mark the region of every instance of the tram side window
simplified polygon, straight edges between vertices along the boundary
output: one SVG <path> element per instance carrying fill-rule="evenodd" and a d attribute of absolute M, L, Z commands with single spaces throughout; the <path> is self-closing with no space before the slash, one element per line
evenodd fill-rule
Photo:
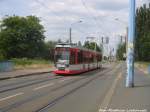
<path fill-rule="evenodd" d="M 83 51 L 82 55 L 83 53 L 83 63 L 86 63 L 86 59 L 84 51 Z"/>
<path fill-rule="evenodd" d="M 99 55 L 99 61 L 103 60 L 102 59 L 102 55 Z"/>
<path fill-rule="evenodd" d="M 88 63 L 88 60 L 87 55 L 84 51 L 83 57 L 83 61 L 84 63 Z"/>
<path fill-rule="evenodd" d="M 75 64 L 75 51 L 71 51 L 70 54 L 70 64 Z"/>
<path fill-rule="evenodd" d="M 100 62 L 102 58 L 101 55 L 98 55 L 98 61 Z"/>
<path fill-rule="evenodd" d="M 90 63 L 90 58 L 89 53 L 85 52 L 83 52 L 83 62 L 86 63 Z"/>
<path fill-rule="evenodd" d="M 94 59 L 94 63 L 98 62 L 97 61 L 97 56 L 95 54 Z"/>
<path fill-rule="evenodd" d="M 95 62 L 94 61 L 94 54 L 91 54 L 91 63 Z"/>
<path fill-rule="evenodd" d="M 87 62 L 92 63 L 93 63 L 94 58 L 92 54 L 90 54 L 89 61 Z"/>
<path fill-rule="evenodd" d="M 97 57 L 98 63 L 100 60 L 100 56 L 98 54 Z"/>
<path fill-rule="evenodd" d="M 86 62 L 89 63 L 90 63 L 91 59 L 90 61 L 90 54 L 88 53 L 89 54 L 85 54 L 87 55 L 86 58 Z"/>
<path fill-rule="evenodd" d="M 82 51 L 79 51 L 78 54 L 77 58 L 78 56 L 78 64 L 81 64 L 83 61 L 83 55 Z"/>

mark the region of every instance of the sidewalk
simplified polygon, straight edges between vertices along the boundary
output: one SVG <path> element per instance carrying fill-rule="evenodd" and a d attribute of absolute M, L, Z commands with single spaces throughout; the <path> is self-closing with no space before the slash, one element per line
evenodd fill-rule
<path fill-rule="evenodd" d="M 15 78 L 27 76 L 34 75 L 39 75 L 45 73 L 49 73 L 53 71 L 54 69 L 52 66 L 51 68 L 47 68 L 37 69 L 30 69 L 16 70 L 9 72 L 0 72 L 0 80 L 10 79 L 11 78 Z"/>
<path fill-rule="evenodd" d="M 111 109 L 115 110 L 113 109 L 120 110 L 117 112 L 150 112 L 150 75 L 146 74 L 145 74 L 139 70 L 135 69 L 135 77 L 134 81 L 135 87 L 133 88 L 126 88 L 125 85 L 126 75 L 124 72 L 121 78 L 118 82 L 111 100 L 107 109 L 108 109 L 107 112 L 110 108 Z"/>

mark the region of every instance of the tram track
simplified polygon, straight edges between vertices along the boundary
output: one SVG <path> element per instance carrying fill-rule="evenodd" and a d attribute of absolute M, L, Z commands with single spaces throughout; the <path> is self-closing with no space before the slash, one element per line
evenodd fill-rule
<path fill-rule="evenodd" d="M 39 112 L 45 108 L 47 108 L 47 105 L 49 108 L 49 106 L 54 104 L 55 103 L 56 103 L 63 98 L 69 95 L 74 92 L 90 83 L 92 81 L 98 78 L 99 77 L 103 76 L 108 73 L 114 70 L 115 67 L 113 67 L 109 69 L 102 72 L 102 71 L 100 72 L 101 71 L 96 71 L 99 73 L 93 74 L 95 75 L 90 75 L 94 72 L 92 70 L 89 77 L 88 75 L 87 77 L 87 73 L 81 74 L 84 76 L 79 78 L 72 80 L 74 81 L 69 82 L 57 87 L 55 87 L 44 93 L 34 95 L 27 98 L 23 100 L 19 101 L 17 101 L 14 103 L 1 109 L 2 110 L 4 111 L 2 112 L 6 112 L 12 109 L 17 108 L 17 107 L 29 102 L 36 100 L 38 98 L 40 98 L 47 95 L 48 93 L 58 91 L 56 90 L 62 89 L 68 86 L 72 86 L 71 85 L 76 83 L 82 80 L 86 79 L 91 78 L 87 81 L 79 86 L 78 86 L 75 88 L 71 90 L 63 95 L 57 97 L 53 100 L 51 100 L 48 104 L 37 110 L 34 112 L 38 112 L 39 110 Z M 95 76 L 97 74 L 101 74 L 97 76 Z M 96 77 L 90 78 L 91 77 L 94 76 Z"/>
<path fill-rule="evenodd" d="M 93 77 L 87 81 L 80 85 L 67 92 L 60 96 L 52 100 L 46 105 L 40 108 L 33 112 L 44 112 L 48 109 L 49 109 L 59 102 L 61 100 L 75 92 L 81 88 L 85 87 L 87 85 L 96 79 L 100 77 L 105 75 L 105 74 L 114 70 L 114 68 L 110 69 L 112 70 L 106 71 L 103 73 L 99 75 L 95 74 L 97 76 Z M 56 89 L 55 87 L 54 91 L 58 89 L 59 88 Z M 87 78 L 82 78 L 85 79 Z M 66 85 L 68 85 L 67 83 Z"/>
<path fill-rule="evenodd" d="M 36 79 L 31 80 L 29 80 L 34 82 L 30 82 L 28 81 L 26 82 L 27 81 L 22 82 L 20 82 L 13 84 L 4 85 L 0 86 L 0 89 L 1 89 L 3 90 L 0 90 L 0 92 L 1 93 L 7 92 L 10 91 L 17 89 L 26 87 L 38 84 L 45 82 L 47 82 L 51 80 L 60 79 L 66 77 L 64 76 L 55 76 L 54 78 L 46 79 L 42 80 L 44 79 L 36 81 L 34 80 Z M 10 86 L 14 86 L 16 87 L 12 87 L 7 89 L 3 89 L 4 88 L 9 87 Z M 21 85 L 20 86 L 16 86 L 16 85 L 20 84 L 21 83 Z M 87 73 L 83 73 L 82 76 L 85 74 Z M 24 84 L 23 85 L 23 83 L 24 83 Z"/>
<path fill-rule="evenodd" d="M 51 92 L 54 92 L 60 89 L 61 88 L 62 89 L 67 86 L 71 85 L 84 79 L 86 79 L 93 76 L 94 75 L 89 76 L 85 76 L 88 74 L 86 72 L 85 74 L 84 72 L 83 77 L 81 77 L 72 81 L 62 85 L 58 87 L 55 87 L 44 93 L 38 94 L 36 94 L 25 99 L 20 101 L 17 101 L 12 104 L 2 108 L 0 109 L 4 112 L 7 112 L 24 104 L 35 100 L 38 98 L 42 97 L 46 95 Z M 111 71 L 112 70 L 114 70 L 113 69 L 109 70 L 107 70 L 102 73 L 100 71 L 101 77 L 103 73 L 103 75 L 106 73 Z M 92 73 L 94 72 L 92 71 L 91 71 Z"/>
<path fill-rule="evenodd" d="M 28 77 L 21 79 L 23 78 L 17 79 L 19 78 L 13 78 L 9 80 L 14 81 L 16 82 L 10 82 L 7 84 L 8 83 L 4 84 L 0 84 L 0 89 L 5 87 L 9 87 L 9 86 L 21 84 L 31 82 L 37 80 L 42 79 L 42 80 L 49 77 L 51 78 L 56 77 L 54 75 L 52 76 L 38 77 L 33 78 L 35 77 L 32 78 Z M 43 74 L 45 74 L 44 72 Z M 8 81 L 7 80 L 7 82 L 8 82 Z"/>
<path fill-rule="evenodd" d="M 4 93 L 5 92 L 10 91 L 21 88 L 34 85 L 37 84 L 45 82 L 52 80 L 63 78 L 63 76 L 61 76 L 57 77 L 59 76 L 53 78 L 47 79 L 42 80 L 44 79 L 40 80 L 37 81 L 33 80 L 32 81 L 34 82 L 28 82 L 30 81 L 26 82 L 26 80 L 23 85 L 18 86 L 9 88 L 7 89 L 0 90 L 0 93 Z M 20 84 L 18 81 L 17 85 L 19 83 Z M 12 84 L 15 85 L 17 84 Z M 8 84 L 7 86 L 9 87 Z M 22 82 L 20 83 L 22 84 Z M 4 87 L 6 87 L 5 85 Z M 0 89 L 2 89 L 1 87 Z M 27 84 L 26 85 L 26 83 L 27 83 Z"/>

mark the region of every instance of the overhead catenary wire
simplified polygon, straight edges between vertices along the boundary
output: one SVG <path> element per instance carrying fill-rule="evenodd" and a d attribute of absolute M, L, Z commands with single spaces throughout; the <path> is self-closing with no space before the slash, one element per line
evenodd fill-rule
<path fill-rule="evenodd" d="M 101 26 L 97 18 L 97 17 L 95 17 L 95 15 L 93 14 L 84 1 L 84 0 L 81 0 L 81 3 L 82 3 L 83 7 L 86 9 L 87 12 L 88 12 L 88 14 L 91 14 L 88 16 L 95 21 L 94 22 L 97 27 L 97 28 L 101 29 L 101 32 L 100 31 L 99 32 L 97 32 L 100 37 L 102 36 L 102 39 L 104 35 L 109 35 L 112 34 L 108 30 L 106 31 L 104 30 L 104 28 L 103 28 L 103 24 Z M 99 40 L 99 38 L 97 38 L 99 41 L 98 43 L 101 43 L 101 40 Z M 93 15 L 91 16 L 91 15 Z M 104 32 L 105 32 L 105 33 Z M 103 36 L 102 35 L 103 35 Z M 107 36 L 106 37 L 107 37 Z"/>
<path fill-rule="evenodd" d="M 49 7 L 42 2 L 38 0 L 34 0 L 35 2 L 39 4 L 45 8 L 52 11 L 50 12 L 57 17 L 60 18 L 60 16 L 51 9 L 49 8 L 51 7 Z M 61 18 L 61 20 L 62 20 L 62 19 Z"/>
<path fill-rule="evenodd" d="M 90 15 L 93 15 L 88 17 L 90 17 L 95 21 L 95 25 L 99 28 L 104 31 L 103 26 L 103 24 L 100 25 L 99 20 L 98 20 L 96 16 L 95 18 L 95 16 L 90 9 L 89 9 L 84 0 L 81 0 L 81 2 L 83 6 L 87 11 Z M 110 33 L 111 34 L 108 30 L 107 31 L 106 33 L 107 33 L 107 34 L 108 36 L 109 34 Z M 101 33 L 103 33 L 102 31 Z M 108 32 L 109 32 L 109 33 L 108 33 L 107 32 Z"/>
<path fill-rule="evenodd" d="M 65 23 L 67 19 L 65 18 L 67 17 L 63 17 L 63 20 L 62 17 L 59 17 L 61 16 L 57 14 L 59 13 L 54 12 L 51 8 L 46 5 L 46 4 L 39 0 L 34 0 L 35 2 L 39 4 L 46 9 L 48 9 L 50 12 L 51 13 L 55 16 L 57 17 L 62 21 L 64 22 L 62 23 Z M 42 18 L 46 21 L 48 20 L 43 17 Z M 64 26 L 65 29 L 66 29 L 68 28 Z M 61 33 L 66 33 L 64 31 Z M 67 30 L 65 30 L 65 31 L 66 31 Z"/>
<path fill-rule="evenodd" d="M 49 8 L 51 7 L 49 7 L 44 3 L 38 0 L 33 0 L 45 8 L 52 11 L 51 12 L 51 13 L 62 20 L 65 24 L 67 20 L 68 21 L 65 16 L 64 18 L 63 16 L 64 19 L 61 18 L 59 14 L 58 16 L 58 13 L 56 13 L 51 9 Z M 79 29 L 77 30 L 82 33 L 83 33 L 83 31 L 79 31 Z M 66 27 L 64 28 L 69 28 L 70 26 Z M 45 18 L 45 20 L 46 20 L 46 19 Z"/>

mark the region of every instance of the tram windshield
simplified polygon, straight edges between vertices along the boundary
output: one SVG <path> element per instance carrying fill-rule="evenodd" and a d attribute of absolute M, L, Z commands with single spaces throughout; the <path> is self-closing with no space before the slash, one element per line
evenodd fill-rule
<path fill-rule="evenodd" d="M 69 48 L 56 48 L 55 51 L 55 62 L 58 62 L 60 60 L 68 60 L 69 62 Z"/>

